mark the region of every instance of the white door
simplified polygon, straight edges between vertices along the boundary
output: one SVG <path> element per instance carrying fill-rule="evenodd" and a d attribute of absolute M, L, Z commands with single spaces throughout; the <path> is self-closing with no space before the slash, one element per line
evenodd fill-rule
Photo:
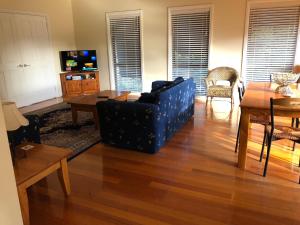
<path fill-rule="evenodd" d="M 7 100 L 11 98 L 18 102 L 20 101 L 18 94 L 18 87 L 19 81 L 16 77 L 22 77 L 23 69 L 22 60 L 16 38 L 15 34 L 14 19 L 12 15 L 7 13 L 0 13 L 0 73 L 0 92 L 2 100 Z M 11 83 L 16 85 L 7 86 L 7 82 L 9 84 Z"/>
<path fill-rule="evenodd" d="M 2 85 L 4 91 L 0 92 L 2 99 L 6 100 L 15 101 L 19 107 L 31 104 L 52 98 L 56 96 L 56 77 L 53 68 L 54 66 L 47 26 L 47 22 L 45 16 L 39 16 L 20 14 L 16 14 L 0 13 L 0 24 L 4 21 L 9 21 L 10 26 L 5 27 L 3 31 L 3 25 L 0 29 L 0 33 L 4 33 L 8 30 L 11 31 L 9 37 L 0 37 L 0 55 L 1 60 L 0 69 L 0 74 L 2 74 Z M 9 52 L 10 60 L 7 56 L 7 52 Z M 8 44 L 1 40 L 4 39 Z"/>

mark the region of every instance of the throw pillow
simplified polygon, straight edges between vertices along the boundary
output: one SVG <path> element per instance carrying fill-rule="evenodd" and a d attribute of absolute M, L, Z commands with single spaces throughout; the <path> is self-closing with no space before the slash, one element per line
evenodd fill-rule
<path fill-rule="evenodd" d="M 155 92 L 159 90 L 167 87 L 173 83 L 169 81 L 154 81 L 152 84 L 152 88 L 151 93 Z"/>
<path fill-rule="evenodd" d="M 184 81 L 184 78 L 182 77 L 177 77 L 173 82 L 174 84 L 178 84 Z"/>

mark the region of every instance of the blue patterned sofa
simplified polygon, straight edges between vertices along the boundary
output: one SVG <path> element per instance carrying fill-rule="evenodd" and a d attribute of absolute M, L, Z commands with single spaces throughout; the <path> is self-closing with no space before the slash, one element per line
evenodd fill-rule
<path fill-rule="evenodd" d="M 192 79 L 183 80 L 183 78 L 177 78 L 174 82 L 164 81 L 156 81 L 152 83 L 152 89 L 151 93 L 143 93 L 139 100 L 132 102 L 124 102 L 111 100 L 97 103 L 99 119 L 101 136 L 104 143 L 127 149 L 131 149 L 143 152 L 154 153 L 158 151 L 172 135 L 186 123 L 194 114 L 195 84 Z"/>

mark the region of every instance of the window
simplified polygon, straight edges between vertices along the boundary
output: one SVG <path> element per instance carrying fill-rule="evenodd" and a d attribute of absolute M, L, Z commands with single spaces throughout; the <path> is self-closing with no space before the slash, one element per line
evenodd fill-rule
<path fill-rule="evenodd" d="M 129 12 L 115 13 L 111 13 L 107 14 L 108 30 L 108 39 L 110 43 L 110 47 L 109 51 L 110 55 L 110 59 L 111 79 L 112 87 L 119 91 L 126 90 L 136 92 L 142 92 L 142 74 L 141 51 L 141 12 L 137 11 Z"/>
<path fill-rule="evenodd" d="M 208 74 L 209 41 L 210 39 L 210 8 L 196 7 L 191 8 L 184 7 L 182 8 L 174 8 L 169 10 L 169 78 L 174 79 L 177 77 L 181 76 L 186 79 L 192 77 L 196 85 L 196 95 L 206 95 L 206 90 L 205 79 Z"/>
<path fill-rule="evenodd" d="M 291 72 L 293 68 L 295 59 L 299 26 L 300 6 L 289 6 L 287 7 L 259 8 L 250 8 L 248 34 L 248 38 L 246 42 L 246 50 L 247 52 L 245 56 L 243 70 L 243 75 L 247 82 L 251 81 L 262 82 L 270 81 L 270 75 L 275 72 Z"/>

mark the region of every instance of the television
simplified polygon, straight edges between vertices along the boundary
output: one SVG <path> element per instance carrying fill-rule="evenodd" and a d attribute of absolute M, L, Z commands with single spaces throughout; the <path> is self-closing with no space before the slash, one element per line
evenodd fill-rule
<path fill-rule="evenodd" d="M 61 69 L 63 71 L 93 71 L 98 69 L 97 61 L 96 50 L 74 50 L 70 51 L 60 51 Z"/>

